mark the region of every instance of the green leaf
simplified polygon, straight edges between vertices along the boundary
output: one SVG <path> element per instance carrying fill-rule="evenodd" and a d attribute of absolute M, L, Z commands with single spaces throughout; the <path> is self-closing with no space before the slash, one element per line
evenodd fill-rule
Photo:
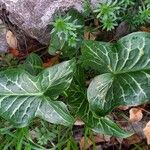
<path fill-rule="evenodd" d="M 32 75 L 38 75 L 43 69 L 42 64 L 43 64 L 41 59 L 37 54 L 31 53 L 27 58 L 25 61 L 25 63 L 23 65 L 24 69 Z"/>
<path fill-rule="evenodd" d="M 48 50 L 49 54 L 53 55 L 57 55 L 56 54 L 57 51 L 61 51 L 63 47 L 65 44 L 65 39 L 64 38 L 60 39 L 56 33 L 52 33 L 51 35 L 51 39 L 50 44 L 48 48 Z"/>
<path fill-rule="evenodd" d="M 117 124 L 112 121 L 107 117 L 101 117 L 99 118 L 93 117 L 93 115 L 91 111 L 90 111 L 86 114 L 89 114 L 86 116 L 88 117 L 84 119 L 87 125 L 92 128 L 92 130 L 98 133 L 102 134 L 109 135 L 117 137 L 126 138 L 132 135 L 132 133 L 127 132 L 120 128 Z"/>
<path fill-rule="evenodd" d="M 65 25 L 64 24 L 64 28 L 61 24 L 61 28 L 62 28 L 59 32 L 55 26 L 54 27 L 52 31 L 55 31 L 51 33 L 51 39 L 50 44 L 48 50 L 49 54 L 54 55 L 56 55 L 56 52 L 62 52 L 63 56 L 70 58 L 74 57 L 77 52 L 77 51 L 81 46 L 82 41 L 83 37 L 83 32 L 84 18 L 81 13 L 74 9 L 70 9 L 65 16 L 61 18 Z M 68 18 L 71 18 L 67 21 L 65 21 L 66 18 L 70 17 Z M 60 18 L 56 18 L 55 22 L 57 22 L 59 19 Z"/>
<path fill-rule="evenodd" d="M 67 110 L 66 105 L 62 102 L 58 101 L 54 101 L 54 98 L 69 87 L 72 80 L 75 66 L 74 60 L 70 60 L 72 61 L 67 61 L 46 69 L 37 76 L 35 77 L 29 74 L 21 69 L 15 69 L 3 71 L 0 74 L 0 116 L 12 122 L 15 126 L 22 127 L 28 125 L 33 118 L 38 117 L 42 118 L 48 121 L 48 122 L 65 125 L 69 125 L 73 124 L 74 120 Z"/>
<path fill-rule="evenodd" d="M 81 119 L 85 122 L 86 125 L 96 132 L 102 134 L 112 135 L 113 136 L 125 138 L 131 136 L 131 134 L 127 132 L 120 128 L 117 124 L 113 122 L 109 119 L 105 117 L 106 118 L 100 117 L 102 118 L 96 118 L 90 110 L 86 94 L 86 89 L 84 77 L 83 69 L 82 69 L 78 67 L 74 75 L 73 81 L 72 81 L 71 85 L 67 91 L 67 101 L 72 113 L 74 113 L 74 116 Z"/>
<path fill-rule="evenodd" d="M 112 44 L 113 43 L 108 43 L 93 41 L 85 41 L 82 51 L 83 53 L 82 59 L 83 65 L 87 65 L 97 70 L 102 74 L 94 78 L 89 87 L 87 92 L 88 100 L 90 104 L 90 107 L 93 112 L 99 116 L 104 116 L 114 109 L 116 107 L 120 105 L 126 105 L 133 106 L 142 104 L 149 101 L 150 97 L 150 33 L 139 32 L 133 33 L 122 38 L 116 43 Z"/>
<path fill-rule="evenodd" d="M 71 21 L 72 21 L 76 20 L 76 24 L 80 25 L 84 25 L 84 18 L 82 14 L 78 11 L 74 9 L 70 9 L 67 14 L 67 16 L 71 16 Z M 83 28 L 80 28 L 76 30 L 79 32 L 83 32 Z"/>
<path fill-rule="evenodd" d="M 74 72 L 74 77 L 72 82 L 68 90 L 66 91 L 67 95 L 67 99 L 66 101 L 68 102 L 68 106 L 70 106 L 70 109 L 72 113 L 74 113 L 75 116 L 80 116 L 84 115 L 85 111 L 85 106 L 87 106 L 88 102 L 86 98 L 86 89 L 84 81 L 84 73 L 82 68 L 78 66 L 77 67 L 75 74 Z"/>

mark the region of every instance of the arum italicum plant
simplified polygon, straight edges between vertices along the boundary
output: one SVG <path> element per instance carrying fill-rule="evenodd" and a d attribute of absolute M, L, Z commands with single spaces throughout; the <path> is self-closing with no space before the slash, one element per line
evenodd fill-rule
<path fill-rule="evenodd" d="M 39 117 L 51 123 L 57 124 L 68 125 L 72 125 L 74 122 L 74 118 L 72 117 L 67 109 L 67 106 L 62 102 L 56 100 L 60 93 L 61 93 L 68 88 L 72 80 L 75 67 L 75 63 L 73 59 L 72 61 L 67 61 L 46 69 L 42 71 L 39 75 L 33 76 L 24 70 L 22 69 L 12 69 L 4 71 L 1 71 L 0 76 L 0 116 L 10 121 L 14 125 L 18 127 L 23 127 L 28 125 L 34 117 Z"/>
<path fill-rule="evenodd" d="M 83 45 L 81 49 L 82 54 L 80 62 L 82 62 L 84 67 L 88 66 L 97 71 L 99 75 L 93 78 L 87 90 L 85 85 L 84 74 L 82 75 L 76 66 L 75 60 L 66 61 L 44 70 L 40 72 L 39 67 L 36 73 L 40 73 L 37 75 L 31 75 L 23 69 L 11 69 L 0 72 L 0 116 L 1 116 L 9 121 L 14 125 L 18 127 L 23 127 L 28 125 L 34 117 L 39 117 L 51 123 L 69 126 L 74 124 L 74 118 L 80 117 L 84 121 L 87 126 L 91 128 L 96 132 L 103 134 L 107 134 L 119 137 L 127 137 L 131 135 L 120 128 L 115 122 L 110 120 L 107 115 L 115 108 L 121 105 L 134 106 L 149 102 L 150 98 L 150 33 L 140 32 L 136 32 L 122 38 L 115 43 L 111 43 L 87 40 L 83 42 Z M 60 98 L 64 97 L 63 102 L 59 100 L 59 95 L 65 91 L 66 90 L 68 91 Z M 36 65 L 31 56 L 29 60 L 35 65 Z M 39 62 L 39 57 L 36 61 Z M 67 95 L 65 100 L 64 95 Z M 70 115 L 69 111 L 70 110 L 72 115 Z M 30 62 L 26 65 L 29 66 Z M 69 110 L 66 107 L 69 106 Z"/>
<path fill-rule="evenodd" d="M 12 69 L 0 72 L 0 115 L 7 120 L 17 127 L 24 127 L 28 125 L 36 116 L 47 121 L 54 124 L 59 124 L 67 126 L 73 125 L 74 121 L 74 118 L 79 117 L 85 122 L 87 126 L 91 128 L 95 131 L 99 133 L 104 134 L 114 135 L 118 137 L 126 137 L 130 135 L 120 128 L 113 122 L 107 118 L 95 118 L 92 113 L 88 108 L 88 104 L 84 87 L 76 85 L 74 87 L 76 91 L 72 90 L 72 87 L 69 87 L 72 81 L 73 77 L 76 73 L 75 60 L 66 61 L 52 67 L 45 69 L 40 72 L 39 67 L 41 70 L 41 63 L 39 63 L 39 58 L 36 54 L 32 54 L 28 56 L 28 57 L 23 67 L 25 69 Z M 67 91 L 67 98 L 69 98 L 69 103 L 73 103 L 73 107 L 74 111 L 71 111 L 72 116 L 70 114 L 65 103 L 57 100 L 59 99 L 58 95 L 65 91 L 67 88 L 69 93 Z M 30 71 L 29 73 L 25 71 L 29 71 L 29 67 L 31 70 L 35 69 L 34 73 Z M 76 112 L 76 115 L 72 118 L 73 112 Z M 81 77 L 81 82 L 80 83 L 84 80 Z"/>
<path fill-rule="evenodd" d="M 150 101 L 150 33 L 142 32 L 137 32 L 126 36 L 122 38 L 116 43 L 110 43 L 94 41 L 85 41 L 82 51 L 83 55 L 82 58 L 83 64 L 89 66 L 98 71 L 99 71 L 100 75 L 99 75 L 93 79 L 88 88 L 87 93 L 88 100 L 90 105 L 90 109 L 98 116 L 105 116 L 109 113 L 116 107 L 122 105 L 134 106 L 142 104 Z"/>

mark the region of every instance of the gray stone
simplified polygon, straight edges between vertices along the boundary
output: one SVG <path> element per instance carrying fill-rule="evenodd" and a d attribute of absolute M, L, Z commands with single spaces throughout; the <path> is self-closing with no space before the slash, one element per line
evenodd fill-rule
<path fill-rule="evenodd" d="M 1 3 L 5 3 L 8 11 L 10 12 L 9 17 L 10 21 L 14 24 L 16 25 L 23 30 L 30 36 L 37 39 L 39 41 L 44 44 L 47 44 L 49 41 L 49 32 L 47 27 L 50 22 L 52 21 L 53 17 L 53 15 L 56 11 L 61 10 L 63 11 L 68 9 L 69 8 L 73 7 L 78 9 L 80 12 L 81 8 L 81 0 L 0 0 Z"/>
<path fill-rule="evenodd" d="M 43 44 L 47 44 L 49 43 L 50 31 L 48 30 L 48 26 L 51 21 L 52 23 L 54 12 L 55 14 L 58 10 L 63 11 L 67 10 L 70 8 L 74 8 L 78 10 L 78 11 L 82 11 L 83 5 L 83 0 L 0 0 L 0 4 L 4 3 L 6 5 L 7 9 L 10 13 L 9 15 L 9 19 L 12 23 L 16 25 L 23 30 L 30 36 L 36 39 L 41 43 Z M 95 6 L 95 3 L 100 2 L 100 0 L 91 0 L 91 1 Z"/>
<path fill-rule="evenodd" d="M 0 19 L 0 53 L 4 53 L 7 52 L 8 48 L 8 45 L 6 39 L 6 29 L 4 25 L 2 23 Z"/>

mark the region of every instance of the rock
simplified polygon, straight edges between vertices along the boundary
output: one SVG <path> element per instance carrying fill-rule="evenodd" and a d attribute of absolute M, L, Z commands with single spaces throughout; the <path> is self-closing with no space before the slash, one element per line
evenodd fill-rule
<path fill-rule="evenodd" d="M 8 47 L 6 39 L 6 29 L 4 25 L 2 23 L 0 19 L 0 53 L 5 53 L 6 51 L 7 53 Z"/>
<path fill-rule="evenodd" d="M 48 27 L 49 23 L 53 21 L 53 16 L 58 10 L 60 11 L 64 11 L 69 9 L 70 8 L 74 8 L 78 10 L 78 11 L 82 11 L 83 7 L 83 0 L 0 0 L 0 4 L 5 4 L 6 6 L 7 11 L 9 11 L 9 19 L 12 24 L 16 25 L 31 37 L 35 38 L 36 39 L 41 43 L 44 44 L 48 44 L 49 42 L 50 34 L 50 30 Z M 97 0 L 91 0 L 91 2 L 95 5 L 96 2 L 97 4 Z"/>
<path fill-rule="evenodd" d="M 59 9 L 60 10 L 65 10 L 71 7 L 75 7 L 79 9 L 80 11 L 81 1 L 79 0 L 0 0 L 1 3 L 5 3 L 8 11 L 10 12 L 9 16 L 9 20 L 27 33 L 27 34 L 41 42 L 41 43 L 46 44 L 49 42 L 49 33 L 50 33 L 47 26 L 51 22 L 53 18 L 53 14 Z"/>

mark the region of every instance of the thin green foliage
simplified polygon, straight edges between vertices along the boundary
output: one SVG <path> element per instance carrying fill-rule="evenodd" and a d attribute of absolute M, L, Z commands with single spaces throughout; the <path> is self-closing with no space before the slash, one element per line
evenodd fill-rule
<path fill-rule="evenodd" d="M 84 12 L 86 15 L 86 16 L 95 18 L 96 17 L 102 24 L 102 28 L 108 31 L 115 29 L 115 28 L 119 23 L 123 21 L 127 21 L 131 26 L 136 27 L 142 24 L 144 24 L 149 23 L 150 17 L 150 1 L 148 0 L 136 0 L 138 1 L 132 0 L 107 0 L 100 2 L 98 6 L 96 6 L 96 8 L 91 6 L 91 4 L 89 0 L 85 0 L 84 5 Z"/>

